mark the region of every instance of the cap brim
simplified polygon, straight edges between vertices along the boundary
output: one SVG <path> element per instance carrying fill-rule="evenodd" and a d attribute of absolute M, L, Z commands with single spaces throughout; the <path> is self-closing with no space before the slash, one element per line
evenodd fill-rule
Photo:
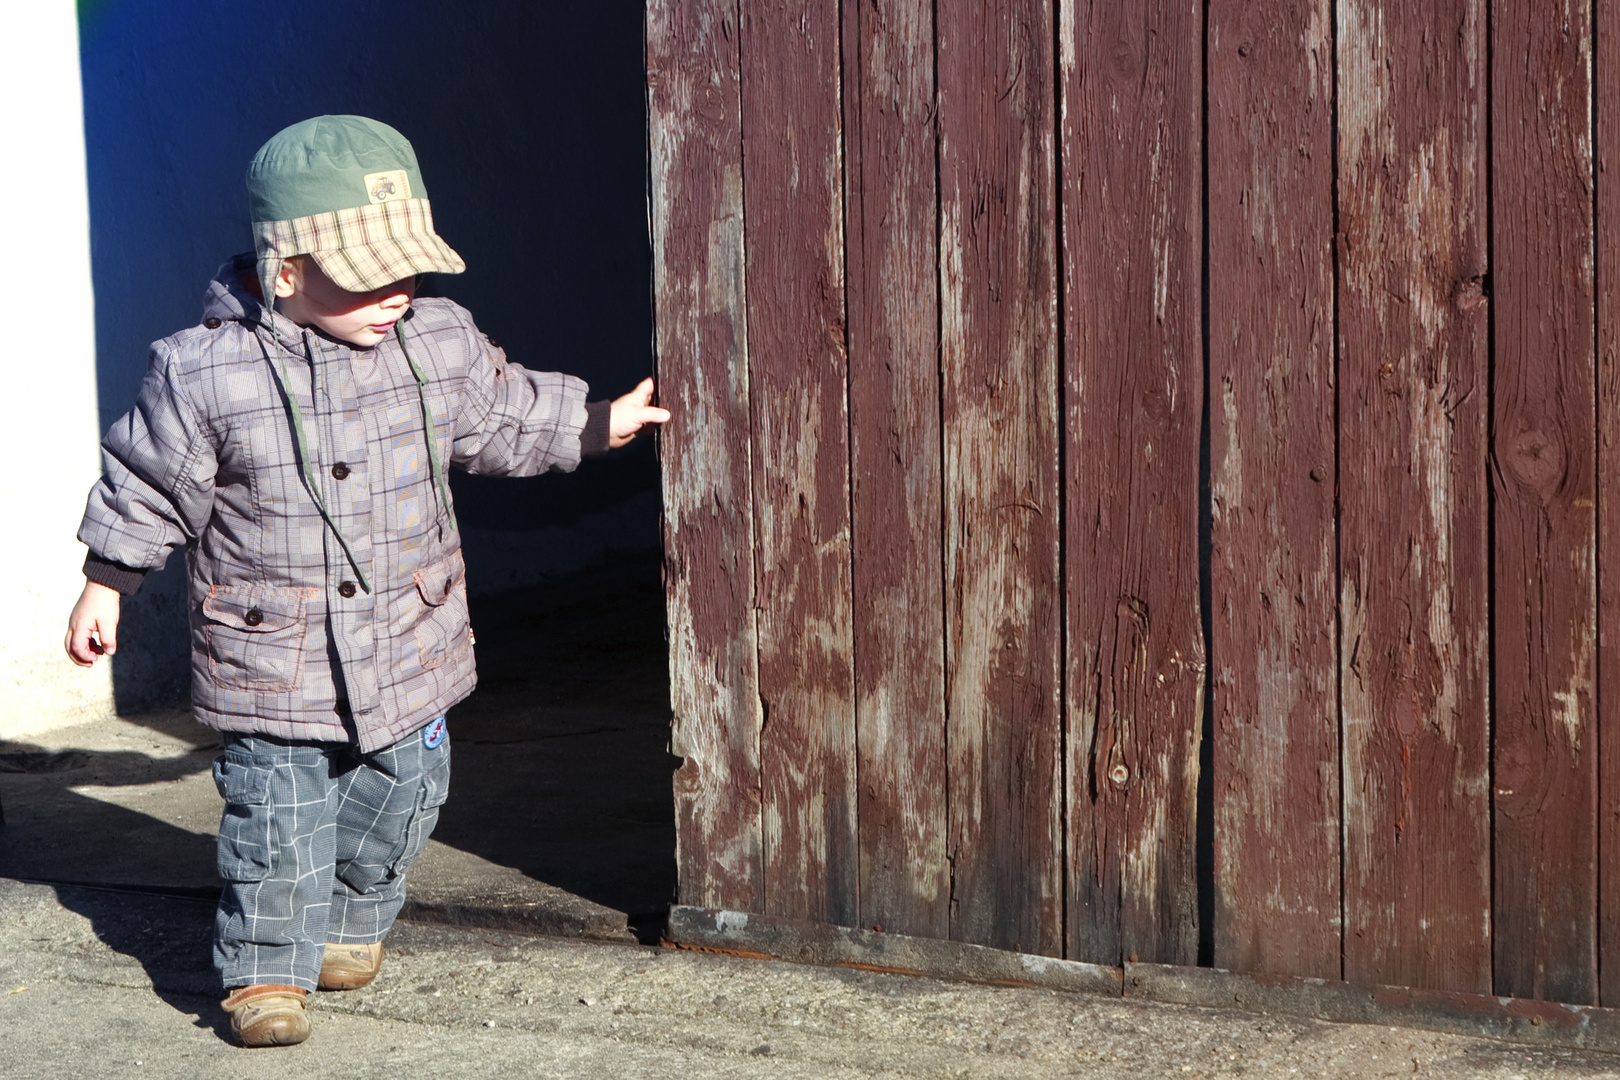
<path fill-rule="evenodd" d="M 353 292 L 368 292 L 419 274 L 432 273 L 459 274 L 465 270 L 465 261 L 434 233 L 414 233 L 399 237 L 380 238 L 336 250 L 310 252 L 308 257 L 314 260 L 326 276 L 342 289 Z"/>

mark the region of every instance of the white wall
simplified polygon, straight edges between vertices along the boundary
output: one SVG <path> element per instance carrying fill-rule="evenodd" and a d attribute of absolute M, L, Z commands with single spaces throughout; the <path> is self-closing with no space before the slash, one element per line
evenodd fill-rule
<path fill-rule="evenodd" d="M 0 40 L 0 99 L 12 104 L 0 112 L 0 144 L 9 148 L 0 180 L 7 234 L 0 266 L 0 319 L 6 342 L 0 428 L 0 544 L 5 572 L 0 575 L 0 738 L 14 739 L 112 712 L 111 665 L 101 660 L 91 672 L 74 667 L 61 648 L 68 614 L 82 586 L 83 547 L 73 539 L 87 492 L 99 473 L 93 303 L 76 7 L 67 0 L 47 0 L 13 9 Z"/>

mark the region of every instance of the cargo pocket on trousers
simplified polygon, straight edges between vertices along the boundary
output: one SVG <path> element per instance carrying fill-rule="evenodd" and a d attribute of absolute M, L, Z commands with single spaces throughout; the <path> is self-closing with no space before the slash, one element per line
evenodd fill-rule
<path fill-rule="evenodd" d="M 225 802 L 218 834 L 217 873 L 222 880 L 230 882 L 253 882 L 263 880 L 274 871 L 279 847 L 275 837 L 275 812 L 269 796 L 272 769 L 246 764 L 222 756 L 213 763 L 213 774 L 217 789 Z"/>
<path fill-rule="evenodd" d="M 291 691 L 298 686 L 304 657 L 307 622 L 306 606 L 315 589 L 280 589 L 261 586 L 215 587 L 205 596 L 202 606 L 210 679 L 222 688 L 279 692 Z"/>
<path fill-rule="evenodd" d="M 417 808 L 407 829 L 401 848 L 389 862 L 386 876 L 391 879 L 401 876 L 421 853 L 437 822 L 441 808 L 447 801 L 449 790 L 450 760 L 448 744 L 443 744 L 437 752 L 443 757 L 424 777 L 424 783 L 418 799 Z"/>
<path fill-rule="evenodd" d="M 360 841 L 355 857 L 345 857 L 343 838 L 339 838 L 339 856 L 335 868 L 335 876 L 357 896 L 376 896 L 379 886 L 401 877 L 420 854 L 436 824 L 440 810 L 448 798 L 450 769 L 449 746 L 442 743 L 433 753 L 439 758 L 422 776 L 409 810 L 402 814 L 379 813 L 368 835 Z M 369 850 L 376 850 L 377 856 L 366 856 Z"/>

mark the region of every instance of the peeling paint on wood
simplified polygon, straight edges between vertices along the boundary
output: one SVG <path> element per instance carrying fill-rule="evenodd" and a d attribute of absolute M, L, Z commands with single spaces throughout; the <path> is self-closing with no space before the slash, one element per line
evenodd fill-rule
<path fill-rule="evenodd" d="M 1597 1002 L 1597 985 L 1596 492 L 1591 105 L 1591 8 L 1584 0 L 1510 0 L 1493 6 L 1493 296 L 1496 312 L 1493 401 L 1495 640 L 1495 992 L 1585 1004 Z"/>
<path fill-rule="evenodd" d="M 946 788 L 938 314 L 936 142 L 934 136 L 933 0 L 898 0 L 880 5 L 860 3 L 845 6 L 844 88 L 848 299 L 850 348 L 857 726 L 859 747 L 860 925 L 935 938 L 949 937 L 949 867 L 946 857 Z"/>
<path fill-rule="evenodd" d="M 685 902 L 756 910 L 764 898 L 759 785 L 759 691 L 755 626 L 753 501 L 750 463 L 748 351 L 743 249 L 744 239 L 737 27 L 734 3 L 713 0 L 650 0 L 647 11 L 647 67 L 656 323 L 661 400 L 679 417 L 662 431 L 665 567 L 671 644 L 672 752 L 684 760 L 674 776 L 680 896 Z"/>
<path fill-rule="evenodd" d="M 1620 573 L 1600 573 L 1620 541 L 1614 457 L 1620 435 L 1620 204 L 1608 168 L 1620 141 L 1620 1 L 1207 0 L 1176 0 L 1128 10 L 1099 0 L 804 2 L 703 0 L 653 0 L 647 19 L 652 215 L 661 391 L 677 415 L 663 435 L 681 899 L 695 905 L 889 929 L 1077 960 L 1192 962 L 1199 942 L 1195 840 L 1205 662 L 1198 596 L 1199 434 L 1208 355 L 1212 527 L 1214 943 L 1217 962 L 1255 972 L 1588 1002 L 1620 998 L 1620 921 L 1602 898 L 1620 884 Z M 1208 110 L 1209 219 L 1201 218 L 1204 108 Z"/>
<path fill-rule="evenodd" d="M 751 0 L 742 6 L 742 86 L 755 523 L 760 690 L 763 711 L 760 742 L 766 913 L 849 924 L 859 911 L 848 469 L 848 437 L 838 0 Z"/>
<path fill-rule="evenodd" d="M 1341 946 L 1336 614 L 1333 216 L 1333 46 L 1331 4 L 1213 0 L 1208 11 L 1210 356 L 1214 707 L 1214 962 L 1234 970 L 1338 978 Z"/>
<path fill-rule="evenodd" d="M 1062 955 L 1060 740 L 1060 655 L 1057 299 L 1052 14 L 1045 0 L 941 0 L 937 5 L 942 353 L 950 851 L 952 938 L 1044 955 Z"/>
<path fill-rule="evenodd" d="M 1488 658 L 1485 439 L 1487 400 L 1485 13 L 1484 0 L 1450 0 L 1422 5 L 1383 0 L 1340 0 L 1339 15 L 1341 639 L 1340 660 L 1343 730 L 1345 978 L 1352 982 L 1490 992 L 1490 818 L 1487 788 Z"/>
<path fill-rule="evenodd" d="M 1067 417 L 1065 575 L 1068 617 L 1068 957 L 1102 964 L 1136 959 L 1193 964 L 1198 946 L 1195 823 L 1205 671 L 1198 574 L 1199 464 L 1203 381 L 1201 339 L 1201 217 L 1202 5 L 1182 0 L 1136 10 L 1103 0 L 1064 5 L 1061 39 Z"/>

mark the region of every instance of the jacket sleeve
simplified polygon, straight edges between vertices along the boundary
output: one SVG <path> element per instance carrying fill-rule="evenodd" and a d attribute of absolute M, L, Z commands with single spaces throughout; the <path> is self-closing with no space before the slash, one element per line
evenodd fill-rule
<path fill-rule="evenodd" d="M 553 372 L 532 371 L 507 361 L 501 349 L 474 329 L 476 346 L 464 388 L 452 454 L 452 463 L 474 474 L 525 476 L 547 471 L 572 471 L 587 450 L 587 430 L 586 383 L 575 377 Z"/>
<path fill-rule="evenodd" d="M 127 570 L 144 572 L 161 568 L 172 550 L 196 538 L 211 516 L 217 462 L 211 442 L 181 389 L 161 343 L 153 349 L 151 363 L 133 409 L 115 422 L 102 442 L 103 477 L 91 490 L 78 538 L 91 549 L 88 564 L 113 564 Z"/>

